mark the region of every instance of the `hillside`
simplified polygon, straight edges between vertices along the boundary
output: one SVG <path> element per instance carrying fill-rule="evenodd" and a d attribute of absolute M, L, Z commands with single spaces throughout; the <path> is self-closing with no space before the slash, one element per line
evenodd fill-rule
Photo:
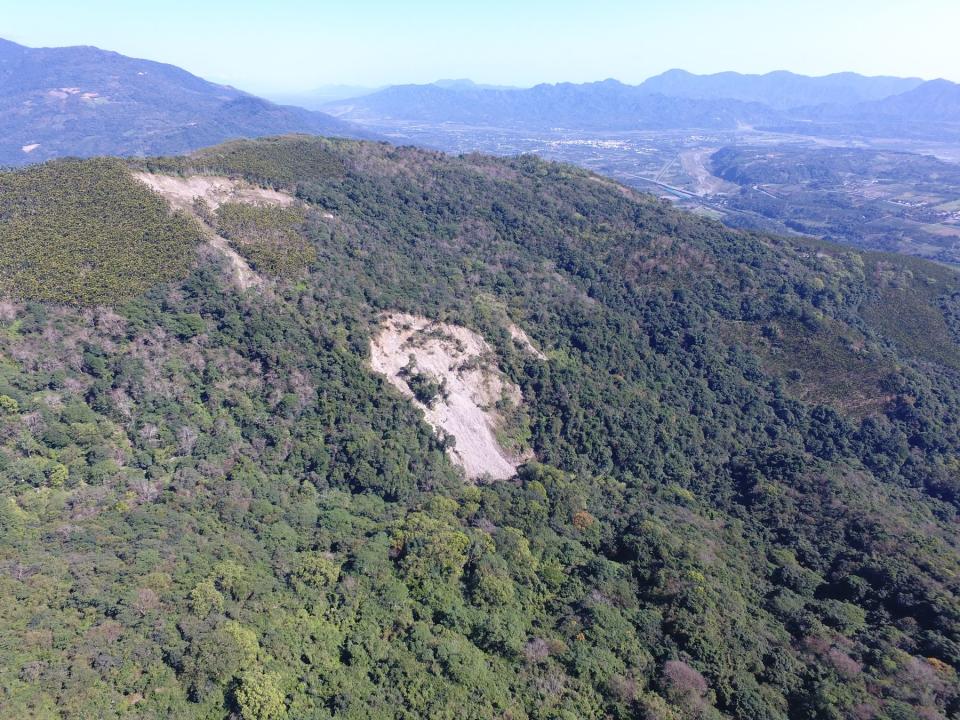
<path fill-rule="evenodd" d="M 302 132 L 367 138 L 369 133 L 324 114 L 291 107 L 278 106 L 235 89 L 211 83 L 174 66 L 132 58 L 91 47 L 29 48 L 0 39 L 0 165 L 19 165 L 62 156 L 135 155 L 183 152 L 237 137 L 251 137 L 288 132 Z"/>
<path fill-rule="evenodd" d="M 50 718 L 354 718 L 772 720 L 952 718 L 960 711 L 960 556 L 958 550 L 960 407 L 960 281 L 954 271 L 923 261 L 729 229 L 570 166 L 526 158 L 464 157 L 355 141 L 285 137 L 225 144 L 183 157 L 58 162 L 0 175 L 5 188 L 32 190 L 0 193 L 0 218 L 14 223 L 0 243 L 0 592 L 0 668 L 0 716 Z M 486 447 L 519 469 L 476 472 L 483 459 L 456 421 L 482 412 Z M 172 242 L 186 263 L 157 262 Z M 238 257 L 257 282 L 238 284 Z"/>

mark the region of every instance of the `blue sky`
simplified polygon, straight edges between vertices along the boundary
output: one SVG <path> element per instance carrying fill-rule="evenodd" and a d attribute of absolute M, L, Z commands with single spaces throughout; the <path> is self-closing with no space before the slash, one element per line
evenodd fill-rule
<path fill-rule="evenodd" d="M 261 93 L 290 92 L 336 83 L 367 86 L 466 77 L 486 83 L 526 85 L 567 80 L 577 82 L 614 77 L 632 84 L 674 66 L 701 73 L 728 70 L 759 73 L 781 68 L 814 75 L 850 69 L 867 74 L 915 75 L 960 80 L 960 53 L 955 36 L 960 25 L 959 0 L 762 0 L 594 0 L 587 2 L 528 0 L 470 2 L 421 0 L 387 2 L 383 0 L 324 1 L 166 0 L 151 3 L 132 0 L 0 0 L 0 37 L 33 46 L 90 44 L 135 56 L 173 63 L 207 78 Z"/>

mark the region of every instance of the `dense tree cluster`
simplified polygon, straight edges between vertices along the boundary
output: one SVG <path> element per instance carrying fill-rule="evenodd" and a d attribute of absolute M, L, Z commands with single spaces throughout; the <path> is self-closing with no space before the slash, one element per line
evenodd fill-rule
<path fill-rule="evenodd" d="M 923 262 L 729 230 L 569 167 L 532 159 L 456 158 L 388 145 L 286 138 L 227 146 L 184 158 L 145 161 L 169 172 L 214 171 L 293 190 L 305 206 L 295 231 L 317 256 L 301 275 L 273 280 L 269 288 L 236 291 L 206 257 L 183 278 L 105 304 L 57 305 L 42 290 L 0 305 L 0 581 L 0 645 L 0 716 L 45 718 L 528 718 L 532 720 L 607 718 L 775 720 L 953 718 L 960 712 L 960 557 L 957 546 L 960 392 L 955 307 L 960 285 L 951 271 Z M 367 368 L 368 343 L 384 309 L 414 312 L 471 327 L 489 340 L 502 371 L 523 390 L 522 433 L 538 457 L 509 482 L 466 484 L 414 406 Z M 510 336 L 511 321 L 524 328 L 546 357 L 530 354 Z M 104 223 L 121 223 L 128 209 L 105 205 Z"/>
<path fill-rule="evenodd" d="M 200 229 L 184 215 L 170 213 L 163 200 L 132 179 L 122 161 L 110 159 L 56 161 L 14 172 L 0 173 L 0 289 L 9 296 L 72 304 L 112 303 L 138 295 L 156 283 L 184 277 L 190 266 L 193 246 L 200 240 Z"/>
<path fill-rule="evenodd" d="M 225 203 L 218 207 L 215 214 L 215 225 L 218 232 L 230 241 L 231 245 L 246 258 L 254 270 L 272 276 L 286 276 L 295 275 L 316 259 L 316 250 L 301 233 L 307 217 L 301 208 L 292 208 L 240 203 Z"/>

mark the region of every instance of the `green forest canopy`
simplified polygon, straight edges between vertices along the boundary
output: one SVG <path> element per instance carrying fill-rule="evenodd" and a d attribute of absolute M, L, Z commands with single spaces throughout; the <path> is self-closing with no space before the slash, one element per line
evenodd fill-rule
<path fill-rule="evenodd" d="M 292 137 L 228 144 L 187 157 L 133 162 L 151 171 L 221 173 L 293 191 L 304 207 L 295 229 L 310 255 L 264 290 L 235 291 L 210 257 L 186 252 L 199 241 L 196 224 L 171 214 L 115 161 L 70 161 L 3 175 L 0 244 L 5 300 L 0 308 L 0 598 L 0 716 L 66 718 L 705 718 L 957 718 L 960 621 L 957 548 L 960 291 L 954 271 L 920 261 L 729 230 L 566 166 L 528 158 L 455 157 L 379 144 Z M 412 312 L 471 327 L 494 345 L 502 370 L 523 390 L 536 459 L 508 482 L 467 485 L 415 408 L 366 367 L 368 340 L 385 310 Z M 541 360 L 516 346 L 506 327 L 520 325 L 547 354 Z M 90 256 L 95 283 L 77 278 L 76 260 Z"/>

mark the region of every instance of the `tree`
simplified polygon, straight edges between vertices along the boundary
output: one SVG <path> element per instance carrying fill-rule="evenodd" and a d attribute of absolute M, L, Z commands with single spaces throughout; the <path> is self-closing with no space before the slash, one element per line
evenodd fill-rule
<path fill-rule="evenodd" d="M 224 597 L 217 589 L 212 580 L 208 579 L 200 582 L 193 589 L 190 594 L 190 606 L 192 611 L 199 617 L 205 617 L 214 611 L 218 612 L 222 612 L 224 607 Z"/>
<path fill-rule="evenodd" d="M 283 720 L 287 714 L 284 695 L 280 687 L 281 680 L 278 674 L 272 673 L 267 673 L 259 669 L 244 672 L 234 693 L 234 698 L 243 720 Z"/>

